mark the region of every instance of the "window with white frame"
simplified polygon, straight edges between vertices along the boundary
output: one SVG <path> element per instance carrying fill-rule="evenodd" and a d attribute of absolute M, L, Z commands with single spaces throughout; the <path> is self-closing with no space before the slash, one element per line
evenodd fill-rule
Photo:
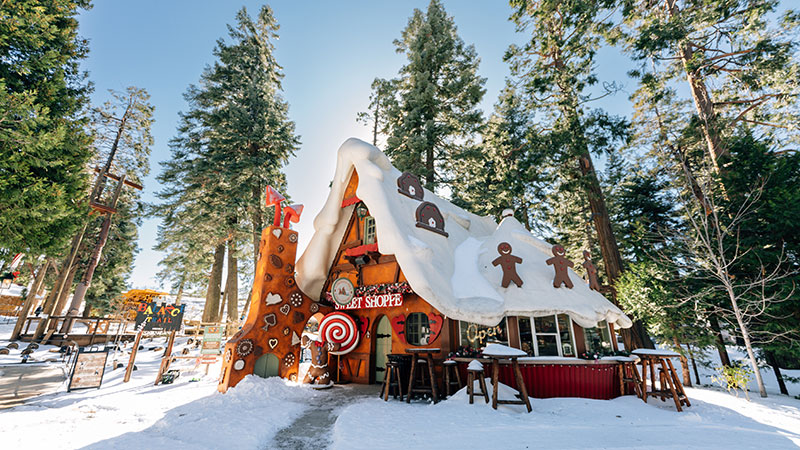
<path fill-rule="evenodd" d="M 498 325 L 492 327 L 464 321 L 459 321 L 459 326 L 460 342 L 461 346 L 477 349 L 482 349 L 489 343 L 495 342 L 508 345 L 508 337 L 506 320 L 504 317 Z"/>
<path fill-rule="evenodd" d="M 532 356 L 560 356 L 571 357 L 575 356 L 575 349 L 571 319 L 565 314 L 536 317 L 518 317 L 518 324 L 521 349 Z"/>
<path fill-rule="evenodd" d="M 611 336 L 608 324 L 606 321 L 599 321 L 597 327 L 589 328 L 584 328 L 585 349 L 589 352 L 600 353 L 607 353 L 613 350 L 611 340 Z"/>
<path fill-rule="evenodd" d="M 370 244 L 374 244 L 376 241 L 376 232 L 375 221 L 372 216 L 365 216 L 363 223 L 363 244 L 367 245 Z"/>

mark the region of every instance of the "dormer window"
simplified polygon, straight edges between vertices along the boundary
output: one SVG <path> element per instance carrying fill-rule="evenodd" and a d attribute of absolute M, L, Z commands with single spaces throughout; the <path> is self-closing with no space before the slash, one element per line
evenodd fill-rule
<path fill-rule="evenodd" d="M 374 218 L 371 216 L 365 216 L 363 222 L 363 245 L 376 244 L 376 230 Z"/>

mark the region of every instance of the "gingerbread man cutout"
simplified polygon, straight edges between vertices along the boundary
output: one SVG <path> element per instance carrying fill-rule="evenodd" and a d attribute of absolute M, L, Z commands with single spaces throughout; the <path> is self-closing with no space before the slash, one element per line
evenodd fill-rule
<path fill-rule="evenodd" d="M 511 255 L 512 247 L 507 242 L 503 242 L 498 245 L 497 249 L 500 256 L 492 262 L 493 266 L 500 265 L 503 271 L 503 278 L 501 284 L 503 288 L 507 288 L 512 281 L 519 287 L 521 287 L 523 283 L 516 270 L 516 264 L 522 263 L 522 259 L 516 256 Z"/>
<path fill-rule="evenodd" d="M 600 291 L 600 286 L 598 280 L 597 274 L 597 270 L 591 259 L 590 251 L 586 250 L 583 251 L 584 261 L 582 264 L 586 271 L 589 282 L 589 286 L 591 290 Z"/>
<path fill-rule="evenodd" d="M 565 253 L 565 249 L 560 245 L 554 245 L 552 248 L 552 252 L 554 256 L 546 260 L 547 265 L 553 265 L 555 270 L 555 274 L 553 286 L 557 288 L 561 287 L 562 283 L 569 288 L 573 288 L 573 284 L 569 277 L 567 268 L 574 267 L 574 263 L 564 257 Z"/>

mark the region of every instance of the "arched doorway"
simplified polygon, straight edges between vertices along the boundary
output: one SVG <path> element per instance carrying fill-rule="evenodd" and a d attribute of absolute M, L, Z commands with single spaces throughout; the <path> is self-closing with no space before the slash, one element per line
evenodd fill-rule
<path fill-rule="evenodd" d="M 386 355 L 391 353 L 392 341 L 392 331 L 389 319 L 383 314 L 376 324 L 374 334 L 375 341 L 374 350 L 374 359 L 375 363 L 373 369 L 374 382 L 378 383 L 382 382 L 385 377 L 386 363 L 387 359 Z"/>
<path fill-rule="evenodd" d="M 255 363 L 253 374 L 265 378 L 279 376 L 279 359 L 273 354 L 269 353 L 260 357 Z"/>

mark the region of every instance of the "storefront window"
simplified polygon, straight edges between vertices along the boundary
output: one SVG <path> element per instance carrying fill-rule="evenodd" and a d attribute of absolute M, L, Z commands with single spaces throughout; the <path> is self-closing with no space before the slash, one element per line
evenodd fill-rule
<path fill-rule="evenodd" d="M 571 321 L 567 315 L 561 314 L 557 316 L 547 316 L 530 318 L 526 317 L 518 317 L 521 349 L 532 356 L 574 356 L 574 345 L 571 330 Z"/>
<path fill-rule="evenodd" d="M 609 328 L 606 321 L 599 322 L 597 327 L 584 329 L 585 342 L 586 350 L 589 352 L 602 353 L 607 353 L 612 351 L 611 341 Z"/>
<path fill-rule="evenodd" d="M 428 316 L 422 313 L 412 313 L 406 318 L 405 325 L 405 334 L 408 344 L 417 346 L 426 345 L 429 343 L 430 331 Z"/>
<path fill-rule="evenodd" d="M 498 325 L 491 327 L 463 321 L 459 322 L 460 334 L 460 340 L 461 346 L 479 349 L 485 347 L 488 343 L 497 342 L 508 346 L 508 338 L 506 321 L 505 317 Z"/>

